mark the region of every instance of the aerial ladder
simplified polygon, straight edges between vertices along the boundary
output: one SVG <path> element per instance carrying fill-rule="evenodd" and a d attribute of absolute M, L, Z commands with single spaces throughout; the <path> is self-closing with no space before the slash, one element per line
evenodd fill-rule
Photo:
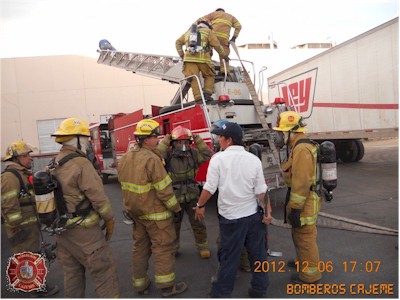
<path fill-rule="evenodd" d="M 181 102 L 181 90 L 182 92 L 182 97 L 186 96 L 190 88 L 190 83 L 183 77 L 182 70 L 183 63 L 179 57 L 169 56 L 164 56 L 148 54 L 103 50 L 98 50 L 99 54 L 98 63 L 103 64 L 133 72 L 135 74 L 163 80 L 180 85 L 180 89 L 171 101 L 171 105 L 176 104 Z"/>

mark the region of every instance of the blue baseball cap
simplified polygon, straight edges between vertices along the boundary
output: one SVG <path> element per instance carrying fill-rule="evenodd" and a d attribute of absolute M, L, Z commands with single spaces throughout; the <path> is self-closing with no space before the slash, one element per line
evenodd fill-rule
<path fill-rule="evenodd" d="M 227 137 L 231 137 L 235 144 L 242 144 L 243 136 L 243 132 L 241 126 L 234 122 L 227 122 L 220 127 L 219 127 L 212 130 L 211 133 L 221 136 Z"/>

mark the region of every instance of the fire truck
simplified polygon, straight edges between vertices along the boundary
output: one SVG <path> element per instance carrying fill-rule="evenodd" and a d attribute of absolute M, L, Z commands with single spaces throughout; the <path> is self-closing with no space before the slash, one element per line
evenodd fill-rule
<path fill-rule="evenodd" d="M 121 156 L 129 150 L 135 143 L 134 132 L 137 123 L 145 117 L 156 120 L 162 127 L 162 138 L 176 127 L 180 125 L 189 129 L 194 133 L 199 134 L 206 143 L 212 150 L 217 151 L 216 135 L 211 134 L 214 123 L 220 120 L 226 120 L 240 124 L 244 133 L 244 144 L 247 149 L 259 149 L 256 154 L 262 160 L 266 182 L 272 190 L 284 186 L 281 170 L 279 166 L 281 151 L 276 148 L 275 143 L 282 137 L 271 128 L 277 125 L 279 113 L 291 108 L 279 101 L 269 106 L 264 105 L 259 99 L 252 80 L 243 63 L 239 58 L 240 66 L 231 66 L 230 74 L 221 74 L 218 62 L 213 61 L 217 74 L 215 80 L 215 92 L 212 96 L 213 100 L 206 101 L 202 93 L 202 101 L 190 101 L 190 80 L 198 80 L 201 86 L 202 78 L 185 78 L 182 73 L 183 62 L 179 57 L 133 53 L 108 50 L 98 50 L 99 56 L 97 63 L 119 68 L 141 75 L 165 80 L 178 85 L 178 90 L 168 106 L 162 107 L 152 105 L 151 116 L 144 116 L 143 109 L 127 114 L 118 114 L 111 117 L 107 123 L 99 123 L 91 126 L 91 136 L 96 157 L 100 164 L 100 171 L 105 183 L 110 175 L 117 175 L 116 167 Z M 199 183 L 204 182 L 208 164 L 204 163 L 200 168 L 196 178 Z M 238 54 L 236 45 L 232 45 Z M 256 143 L 258 147 L 250 147 Z"/>

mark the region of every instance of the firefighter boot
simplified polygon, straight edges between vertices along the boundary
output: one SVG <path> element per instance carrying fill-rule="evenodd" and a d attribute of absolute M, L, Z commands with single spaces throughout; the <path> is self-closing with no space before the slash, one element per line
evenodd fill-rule
<path fill-rule="evenodd" d="M 206 248 L 201 248 L 200 250 L 199 248 L 199 253 L 201 258 L 206 259 L 208 259 L 209 258 L 211 254 L 210 255 L 210 250 Z"/>
<path fill-rule="evenodd" d="M 211 94 L 209 93 L 204 93 L 204 97 L 205 101 L 212 101 L 215 99 L 213 99 Z"/>
<path fill-rule="evenodd" d="M 296 268 L 296 260 L 292 259 L 287 261 L 287 266 L 291 268 Z"/>
<path fill-rule="evenodd" d="M 248 294 L 250 298 L 265 298 L 266 296 L 266 294 L 257 292 L 255 291 L 251 288 L 248 289 Z"/>
<path fill-rule="evenodd" d="M 299 274 L 293 274 L 290 279 L 290 282 L 293 284 L 317 284 L 321 281 L 319 280 L 317 280 L 313 282 L 306 282 L 302 280 L 301 281 Z"/>
<path fill-rule="evenodd" d="M 144 288 L 140 290 L 137 290 L 137 293 L 140 295 L 148 295 L 149 293 L 151 281 L 149 280 L 148 280 Z"/>
<path fill-rule="evenodd" d="M 162 295 L 164 297 L 171 297 L 175 295 L 183 293 L 187 288 L 187 284 L 184 282 L 179 282 L 170 287 L 161 289 Z"/>
<path fill-rule="evenodd" d="M 250 262 L 248 258 L 248 254 L 246 248 L 243 248 L 241 252 L 241 255 L 239 269 L 240 269 L 248 273 L 252 271 L 251 270 Z"/>
<path fill-rule="evenodd" d="M 59 292 L 59 288 L 57 285 L 51 286 L 50 286 L 46 284 L 45 290 L 43 291 L 39 291 L 31 293 L 30 296 L 34 298 L 41 297 L 51 297 L 58 293 Z"/>

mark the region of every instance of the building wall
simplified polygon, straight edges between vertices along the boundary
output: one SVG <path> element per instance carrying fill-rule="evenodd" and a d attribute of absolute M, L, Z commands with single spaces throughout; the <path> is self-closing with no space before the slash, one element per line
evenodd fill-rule
<path fill-rule="evenodd" d="M 38 138 L 36 121 L 60 118 L 76 117 L 84 119 L 90 122 L 98 122 L 101 115 L 112 114 L 122 112 L 128 113 L 144 107 L 144 114 L 151 114 L 151 105 L 163 106 L 168 105 L 179 86 L 159 80 L 141 76 L 122 70 L 98 64 L 95 58 L 79 56 L 52 56 L 48 57 L 1 58 L 1 156 L 4 156 L 6 146 L 13 141 L 22 140 L 38 146 Z"/>

